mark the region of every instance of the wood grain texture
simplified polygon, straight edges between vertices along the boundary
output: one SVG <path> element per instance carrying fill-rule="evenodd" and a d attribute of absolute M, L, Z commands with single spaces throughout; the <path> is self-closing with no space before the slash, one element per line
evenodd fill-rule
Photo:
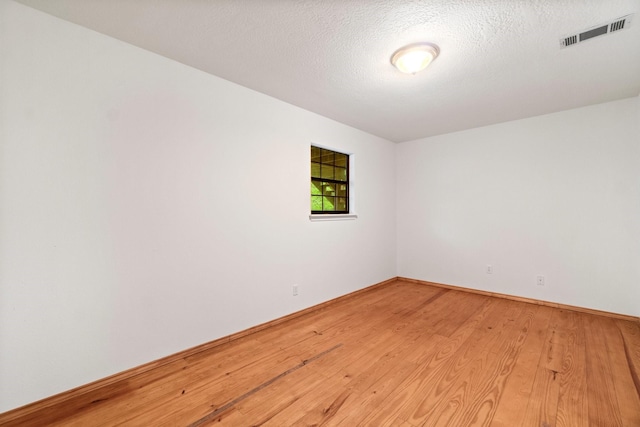
<path fill-rule="evenodd" d="M 597 315 L 635 322 L 640 322 L 640 317 L 583 307 L 570 305 L 554 302 L 522 297 L 506 294 L 498 293 L 440 283 L 424 281 L 410 278 L 398 277 L 397 279 L 409 282 L 462 291 L 472 293 L 528 303 L 532 304 L 541 305 L 573 311 Z"/>
<path fill-rule="evenodd" d="M 113 376 L 100 387 L 93 385 L 82 393 L 75 391 L 62 400 L 59 395 L 44 405 L 32 405 L 0 415 L 0 425 L 106 426 L 117 425 L 194 426 L 218 425 L 239 426 L 348 426 L 361 425 L 411 427 L 424 426 L 640 426 L 640 326 L 638 322 L 553 307 L 419 283 L 397 280 L 333 302 L 245 334 L 172 357 L 122 378 Z"/>

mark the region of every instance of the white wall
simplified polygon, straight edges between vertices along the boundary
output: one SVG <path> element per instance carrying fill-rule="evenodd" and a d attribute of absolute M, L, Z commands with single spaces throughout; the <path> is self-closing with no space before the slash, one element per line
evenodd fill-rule
<path fill-rule="evenodd" d="M 0 0 L 0 275 L 0 412 L 229 334 L 396 276 L 395 265 L 394 144 L 274 99 L 7 0 Z M 315 143 L 354 153 L 358 220 L 319 223 L 309 221 L 309 144 Z M 299 284 L 300 296 L 292 297 L 292 284 Z"/>
<path fill-rule="evenodd" d="M 397 151 L 398 272 L 401 276 L 640 316 L 640 99 L 634 98 L 399 144 Z M 544 287 L 536 286 L 536 277 L 540 273 L 547 279 Z M 494 274 L 485 274 L 486 264 L 493 265 Z"/>

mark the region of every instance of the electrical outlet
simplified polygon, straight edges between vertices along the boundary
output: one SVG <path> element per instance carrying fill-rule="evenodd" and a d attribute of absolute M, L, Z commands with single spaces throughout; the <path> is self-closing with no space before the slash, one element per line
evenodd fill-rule
<path fill-rule="evenodd" d="M 486 268 L 486 272 L 487 274 L 491 274 L 493 273 L 493 269 L 492 265 L 487 265 Z"/>
<path fill-rule="evenodd" d="M 293 296 L 297 296 L 298 294 L 298 285 L 296 284 L 294 284 L 292 288 L 292 294 Z"/>
<path fill-rule="evenodd" d="M 545 277 L 542 275 L 538 275 L 537 278 L 537 282 L 536 282 L 538 286 L 544 286 L 545 284 Z"/>

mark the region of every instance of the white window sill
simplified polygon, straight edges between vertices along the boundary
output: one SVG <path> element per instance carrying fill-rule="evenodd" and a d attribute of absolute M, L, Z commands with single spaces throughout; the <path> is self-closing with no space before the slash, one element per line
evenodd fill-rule
<path fill-rule="evenodd" d="M 349 220 L 353 220 L 357 219 L 357 214 L 310 214 L 309 217 L 310 221 L 334 221 Z"/>

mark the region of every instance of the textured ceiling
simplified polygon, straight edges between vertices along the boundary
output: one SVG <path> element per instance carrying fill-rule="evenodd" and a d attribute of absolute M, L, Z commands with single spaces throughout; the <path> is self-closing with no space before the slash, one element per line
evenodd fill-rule
<path fill-rule="evenodd" d="M 89 28 L 392 141 L 399 142 L 639 95 L 640 87 L 640 0 L 413 0 L 112 0 L 19 0 L 25 4 Z M 398 47 L 425 40 L 440 46 L 441 54 L 427 71 L 414 76 L 401 74 L 390 65 L 389 58 Z M 635 22 L 627 29 L 560 50 L 559 38 L 612 20 L 635 12 Z"/>

